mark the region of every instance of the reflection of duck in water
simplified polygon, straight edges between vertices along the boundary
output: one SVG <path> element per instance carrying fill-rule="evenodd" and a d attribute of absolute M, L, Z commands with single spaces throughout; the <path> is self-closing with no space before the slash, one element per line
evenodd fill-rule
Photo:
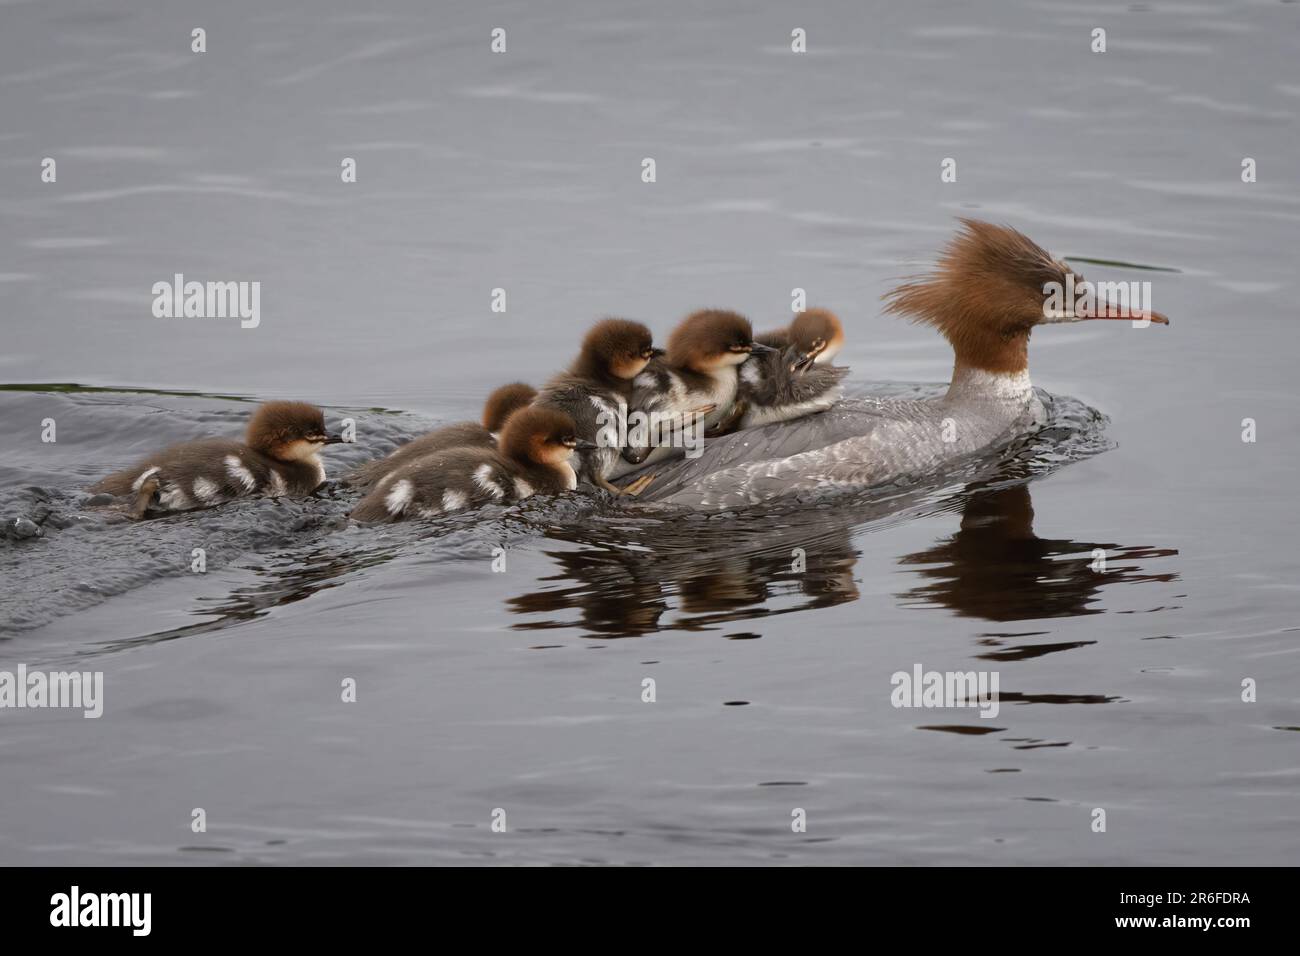
<path fill-rule="evenodd" d="M 1032 501 L 1027 483 L 1004 488 L 974 491 L 966 502 L 959 531 L 925 551 L 900 557 L 901 566 L 919 566 L 915 572 L 930 582 L 897 595 L 905 604 L 913 606 L 944 606 L 962 616 L 1007 621 L 1104 613 L 1105 608 L 1094 606 L 1101 586 L 1112 583 L 1174 580 L 1176 574 L 1140 574 L 1131 560 L 1176 555 L 1176 550 L 1041 538 L 1034 534 Z M 1100 550 L 1107 564 L 1102 572 L 1094 552 Z"/>
<path fill-rule="evenodd" d="M 848 402 L 792 424 L 766 425 L 710 441 L 701 456 L 658 468 L 656 481 L 644 498 L 710 510 L 756 503 L 785 494 L 834 487 L 868 487 L 906 475 L 933 472 L 951 460 L 989 448 L 1042 423 L 1045 413 L 1028 375 L 1028 341 L 1036 325 L 1121 317 L 1113 303 L 1083 300 L 1052 310 L 1050 289 L 1090 289 L 1073 270 L 1014 229 L 964 219 L 963 229 L 944 252 L 934 273 L 911 280 L 890 293 L 888 310 L 939 330 L 954 350 L 955 362 L 951 383 L 944 397 L 924 400 L 865 399 Z M 1167 325 L 1165 316 L 1150 312 L 1150 321 Z"/>
<path fill-rule="evenodd" d="M 644 526 L 614 526 L 602 532 L 598 548 L 582 527 L 546 524 L 550 539 L 580 546 L 547 550 L 557 570 L 541 580 L 540 588 L 509 598 L 506 606 L 520 617 L 515 631 L 568 631 L 577 627 L 593 638 L 635 637 L 668 630 L 725 632 L 768 616 L 850 603 L 860 596 L 854 573 L 858 551 L 852 536 L 863 524 L 885 517 L 890 510 L 799 510 L 799 523 L 747 522 L 745 514 L 731 521 Z M 1176 581 L 1177 573 L 1148 573 L 1140 565 L 1151 559 L 1177 555 L 1177 550 L 1035 537 L 1028 484 L 1006 487 L 970 486 L 966 492 L 960 529 L 925 551 L 900 556 L 898 564 L 926 581 L 897 595 L 901 605 L 920 608 L 945 607 L 964 617 L 1009 621 L 1102 613 L 1097 600 L 1105 584 Z M 142 643 L 204 633 L 303 599 L 361 569 L 385 563 L 400 554 L 400 548 L 338 550 L 317 545 L 302 561 L 270 574 L 265 584 L 235 592 L 215 610 L 218 618 L 134 639 Z M 1024 659 L 1078 646 L 1078 642 L 997 648 L 979 656 L 1000 661 Z M 1106 572 L 1093 571 L 1093 550 L 1105 550 Z"/>
<path fill-rule="evenodd" d="M 511 598 L 507 604 L 518 614 L 547 616 L 544 620 L 516 624 L 519 630 L 583 627 L 596 637 L 632 637 L 664 630 L 698 630 L 779 613 L 831 606 L 858 599 L 858 590 L 852 574 L 857 555 L 851 541 L 848 521 L 834 527 L 736 527 L 711 531 L 700 528 L 603 528 L 600 548 L 548 551 L 560 572 L 547 578 L 548 588 Z M 588 545 L 584 530 L 552 527 L 547 536 Z M 557 613 L 571 608 L 580 611 L 580 620 L 557 620 Z M 554 581 L 573 582 L 569 587 L 555 587 Z M 675 595 L 676 613 L 670 614 L 670 603 Z M 779 606 L 769 607 L 770 600 L 779 599 Z"/>
<path fill-rule="evenodd" d="M 853 573 L 859 553 L 852 536 L 863 525 L 891 514 L 889 504 L 875 503 L 851 510 L 800 510 L 797 524 L 748 513 L 722 523 L 701 520 L 652 526 L 624 526 L 602 531 L 601 546 L 547 552 L 559 567 L 545 590 L 523 594 L 507 602 L 517 614 L 546 616 L 544 620 L 516 624 L 522 630 L 582 627 L 600 637 L 638 636 L 664 630 L 698 630 L 857 600 L 860 594 Z M 1101 588 L 1108 584 L 1175 580 L 1176 573 L 1147 573 L 1138 562 L 1177 554 L 1177 550 L 1036 537 L 1028 483 L 1006 487 L 970 486 L 965 492 L 960 530 L 927 550 L 899 557 L 899 565 L 922 576 L 926 582 L 898 595 L 904 606 L 948 608 L 962 616 L 1004 621 L 1095 614 L 1106 610 L 1096 605 Z M 589 546 L 585 530 L 551 527 L 547 536 Z M 1104 551 L 1106 570 L 1095 570 L 1095 550 Z M 558 620 L 566 608 L 579 610 L 579 620 Z"/>

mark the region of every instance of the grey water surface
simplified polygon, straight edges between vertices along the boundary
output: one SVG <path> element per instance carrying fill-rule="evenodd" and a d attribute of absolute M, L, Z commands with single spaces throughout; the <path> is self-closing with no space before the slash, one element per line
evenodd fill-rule
<path fill-rule="evenodd" d="M 1300 220 L 1300 4 L 1259 0 L 1213 3 L 603 3 L 0 1 L 0 668 L 103 671 L 105 713 L 0 708 L 0 864 L 766 864 L 1295 864 L 1300 842 L 1300 576 L 1295 517 L 1300 415 L 1295 267 Z M 951 352 L 934 333 L 881 316 L 879 295 L 933 258 L 961 215 L 1011 223 L 1097 280 L 1148 281 L 1169 329 L 1105 322 L 1038 329 L 1030 369 L 1053 409 L 1047 429 L 954 469 L 884 489 L 709 516 L 574 496 L 428 524 L 361 529 L 345 520 L 355 494 L 341 490 L 131 523 L 85 504 L 87 484 L 171 440 L 238 432 L 256 400 L 297 397 L 356 422 L 358 443 L 326 450 L 333 475 L 435 424 L 476 417 L 486 391 L 513 378 L 538 383 L 569 360 L 586 325 L 603 314 L 642 319 L 661 336 L 695 307 L 733 307 L 767 328 L 789 320 L 793 288 L 845 319 L 852 394 L 934 395 L 951 371 Z M 153 317 L 153 283 L 186 279 L 261 282 L 261 322 Z M 998 672 L 1000 712 L 892 707 L 891 674 L 933 670 Z M 792 29 L 807 30 L 807 53 L 790 52 Z M 507 52 L 489 51 L 494 27 L 507 30 Z M 1107 52 L 1090 51 L 1093 28 L 1107 29 Z M 357 183 L 340 181 L 343 158 L 356 159 Z M 939 181 L 944 158 L 957 160 L 957 182 Z"/>

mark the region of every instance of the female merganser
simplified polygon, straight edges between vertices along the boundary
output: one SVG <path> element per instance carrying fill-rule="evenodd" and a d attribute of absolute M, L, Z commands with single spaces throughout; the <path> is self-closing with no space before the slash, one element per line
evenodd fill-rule
<path fill-rule="evenodd" d="M 465 421 L 441 427 L 416 438 L 397 448 L 385 458 L 363 464 L 347 477 L 346 482 L 354 487 L 367 488 L 394 469 L 433 452 L 459 447 L 474 447 L 495 448 L 498 435 L 509 416 L 516 411 L 532 403 L 538 392 L 526 383 L 511 383 L 494 390 L 486 400 L 483 411 L 482 424 Z"/>
<path fill-rule="evenodd" d="M 738 367 L 754 353 L 775 353 L 777 349 L 755 341 L 750 321 L 737 313 L 725 310 L 705 309 L 691 314 L 678 324 L 669 338 L 666 356 L 653 362 L 635 379 L 631 406 L 634 411 L 671 423 L 674 430 L 691 427 L 694 416 L 703 415 L 699 424 L 706 430 L 731 414 L 738 390 Z M 630 440 L 623 452 L 623 461 L 615 464 L 611 472 L 615 476 L 635 470 L 644 464 L 657 462 L 681 453 L 662 432 L 658 435 L 643 435 L 640 441 Z"/>
<path fill-rule="evenodd" d="M 558 494 L 577 487 L 577 475 L 569 460 L 575 451 L 593 445 L 578 438 L 573 419 L 559 410 L 531 405 L 512 414 L 501 431 L 498 450 L 481 447 L 453 448 L 410 461 L 381 478 L 350 514 L 352 518 L 364 522 L 392 521 L 413 517 L 430 518 L 490 503 L 512 503 L 537 493 Z"/>
<path fill-rule="evenodd" d="M 660 469 L 650 499 L 701 508 L 723 508 L 755 503 L 783 495 L 839 487 L 864 487 L 932 470 L 957 457 L 985 449 L 1042 423 L 1045 412 L 1028 375 L 1027 344 L 1035 325 L 1129 316 L 1107 301 L 1052 311 L 1048 289 L 1082 288 L 1082 277 L 1011 227 L 964 219 L 963 228 L 944 252 L 934 273 L 914 278 L 889 293 L 887 311 L 938 329 L 956 354 L 952 380 L 944 397 L 924 400 L 866 399 L 847 401 L 794 427 L 774 425 L 743 431 L 710 442 L 700 457 Z M 1168 325 L 1166 316 L 1151 311 L 1150 322 Z"/>
<path fill-rule="evenodd" d="M 838 317 L 825 309 L 811 309 L 801 313 L 785 328 L 757 335 L 755 340 L 776 350 L 752 355 L 740 366 L 737 398 L 730 421 L 721 423 L 709 433 L 709 437 L 725 434 L 734 427 L 743 429 L 788 420 L 827 410 L 841 397 L 840 382 L 849 369 L 828 365 L 844 344 L 844 331 Z"/>
<path fill-rule="evenodd" d="M 598 321 L 584 337 L 580 353 L 567 371 L 556 376 L 544 385 L 535 402 L 537 406 L 557 409 L 571 417 L 576 426 L 578 437 L 586 442 L 586 450 L 579 457 L 579 477 L 615 495 L 638 493 L 639 488 L 620 489 L 607 480 L 611 467 L 619 458 L 621 437 L 626 431 L 627 408 L 632 396 L 633 381 L 662 350 L 654 347 L 651 330 L 642 323 L 611 318 Z"/>
<path fill-rule="evenodd" d="M 250 418 L 244 443 L 233 439 L 213 438 L 175 444 L 125 470 L 106 477 L 89 490 L 94 493 L 106 493 L 116 496 L 133 496 L 129 514 L 138 519 L 151 510 L 174 512 L 213 506 L 239 497 L 301 495 L 310 493 L 325 481 L 325 471 L 318 453 L 323 446 L 344 441 L 340 436 L 327 434 L 321 408 L 311 404 L 288 401 L 273 401 L 262 404 Z"/>

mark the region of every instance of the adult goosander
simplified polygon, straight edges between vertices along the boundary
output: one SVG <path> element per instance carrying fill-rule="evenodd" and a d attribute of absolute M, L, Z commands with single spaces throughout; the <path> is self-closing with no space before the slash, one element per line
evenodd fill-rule
<path fill-rule="evenodd" d="M 537 493 L 556 494 L 577 488 L 577 476 L 570 460 L 575 451 L 593 444 L 579 439 L 572 418 L 553 408 L 530 406 L 512 414 L 501 432 L 498 450 L 480 447 L 452 448 L 415 459 L 381 477 L 351 513 L 351 517 L 362 522 L 394 521 L 413 517 L 430 518 L 491 503 L 513 503 Z"/>
<path fill-rule="evenodd" d="M 607 436 L 625 432 L 627 408 L 632 397 L 633 381 L 662 350 L 654 347 L 651 330 L 640 322 L 611 318 L 598 321 L 585 336 L 578 356 L 567 371 L 556 376 L 544 385 L 535 401 L 538 406 L 557 409 L 572 417 L 578 437 L 588 444 L 579 457 L 579 477 L 615 495 L 627 493 L 607 480 L 611 467 L 619 458 L 620 448 L 617 442 L 608 440 Z M 635 494 L 640 488 L 632 488 L 629 492 Z"/>
<path fill-rule="evenodd" d="M 635 379 L 631 406 L 633 410 L 669 423 L 675 429 L 689 427 L 694 416 L 703 415 L 699 423 L 705 430 L 726 419 L 732 413 L 738 390 L 738 367 L 754 353 L 775 353 L 776 349 L 755 341 L 750 321 L 734 311 L 707 309 L 693 313 L 680 322 L 670 336 L 665 356 L 650 363 Z M 610 474 L 617 476 L 681 453 L 662 432 L 657 435 L 644 434 L 623 450 L 623 460 L 614 464 Z"/>
<path fill-rule="evenodd" d="M 849 370 L 829 364 L 842 347 L 845 337 L 840 319 L 827 309 L 810 309 L 797 315 L 787 327 L 758 335 L 755 340 L 776 350 L 754 354 L 739 367 L 739 387 L 732 416 L 735 426 L 742 429 L 801 417 L 829 409 L 841 396 L 840 382 Z M 723 422 L 712 435 L 723 434 L 730 430 Z"/>
<path fill-rule="evenodd" d="M 1047 308 L 1049 282 L 1060 288 L 1082 288 L 1082 277 L 1018 231 L 1008 227 L 963 218 L 961 230 L 946 248 L 933 272 L 912 279 L 887 294 L 887 312 L 936 328 L 952 346 L 956 358 L 950 386 L 943 397 L 923 400 L 863 399 L 843 402 L 828 411 L 790 425 L 771 425 L 741 431 L 707 443 L 702 455 L 660 469 L 648 499 L 704 509 L 718 509 L 756 503 L 784 495 L 838 487 L 865 487 L 936 469 L 948 461 L 995 445 L 1044 422 L 1045 409 L 1033 390 L 1028 373 L 1028 340 L 1036 325 L 1108 318 L 1132 318 L 1107 301 L 1053 311 Z M 1150 312 L 1151 323 L 1169 324 L 1164 314 Z"/>
<path fill-rule="evenodd" d="M 510 383 L 494 390 L 485 402 L 481 424 L 473 422 L 460 422 L 438 428 L 418 437 L 396 449 L 385 458 L 363 464 L 346 477 L 347 483 L 356 487 L 367 488 L 394 469 L 430 453 L 456 447 L 473 447 L 496 448 L 496 438 L 510 414 L 532 403 L 538 392 L 526 383 Z"/>
<path fill-rule="evenodd" d="M 131 498 L 130 515 L 138 519 L 149 511 L 182 511 L 213 506 L 239 497 L 301 495 L 312 492 L 325 481 L 325 471 L 318 453 L 323 446 L 344 441 L 341 437 L 326 433 L 322 409 L 308 403 L 272 400 L 261 405 L 250 418 L 244 442 L 222 438 L 205 439 L 172 445 L 126 469 L 102 479 L 89 491 Z"/>

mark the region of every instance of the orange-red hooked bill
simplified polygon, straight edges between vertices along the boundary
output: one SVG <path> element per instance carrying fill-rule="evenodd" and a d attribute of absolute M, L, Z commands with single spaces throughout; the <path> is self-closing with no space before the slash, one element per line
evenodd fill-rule
<path fill-rule="evenodd" d="M 1147 317 L 1151 323 L 1156 324 L 1171 325 L 1169 318 L 1163 314 L 1153 310 L 1146 314 L 1125 314 L 1129 311 L 1122 304 L 1108 302 L 1102 304 L 1102 308 L 1098 311 L 1102 314 L 1094 314 L 1086 312 L 1078 313 L 1079 320 L 1115 320 L 1138 321 Z"/>

